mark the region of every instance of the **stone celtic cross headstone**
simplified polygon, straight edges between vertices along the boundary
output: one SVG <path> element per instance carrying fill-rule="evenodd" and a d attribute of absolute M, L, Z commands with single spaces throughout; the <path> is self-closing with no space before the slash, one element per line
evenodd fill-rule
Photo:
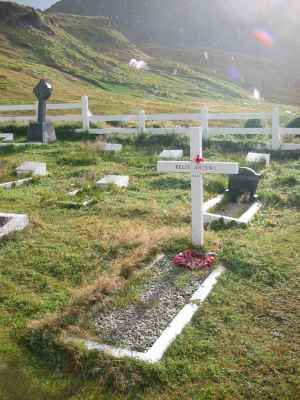
<path fill-rule="evenodd" d="M 29 125 L 27 140 L 29 142 L 40 142 L 45 144 L 56 141 L 56 137 L 55 130 L 52 123 L 46 121 L 47 108 L 47 100 L 51 97 L 52 93 L 52 86 L 46 80 L 42 79 L 36 86 L 33 91 L 38 100 L 38 121 Z"/>

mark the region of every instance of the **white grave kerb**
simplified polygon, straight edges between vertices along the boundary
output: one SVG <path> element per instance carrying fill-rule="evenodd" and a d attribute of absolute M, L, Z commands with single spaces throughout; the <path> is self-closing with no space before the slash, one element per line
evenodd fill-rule
<path fill-rule="evenodd" d="M 158 161 L 158 172 L 167 173 L 191 173 L 191 186 L 192 208 L 192 242 L 194 246 L 203 246 L 204 242 L 204 234 L 203 185 L 203 174 L 207 173 L 222 174 L 238 174 L 239 170 L 239 165 L 235 162 L 208 162 L 204 161 L 202 153 L 202 128 L 194 128 L 191 133 L 190 140 L 190 161 Z"/>

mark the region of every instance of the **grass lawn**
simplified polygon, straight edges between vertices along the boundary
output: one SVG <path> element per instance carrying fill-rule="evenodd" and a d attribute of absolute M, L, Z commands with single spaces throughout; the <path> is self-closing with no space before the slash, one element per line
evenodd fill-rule
<path fill-rule="evenodd" d="M 119 298 L 121 292 L 126 301 L 126 287 L 143 276 L 143 266 L 161 252 L 173 253 L 190 247 L 190 191 L 189 176 L 160 175 L 156 173 L 157 154 L 168 144 L 169 148 L 183 147 L 188 159 L 188 145 L 184 138 L 169 137 L 123 139 L 124 151 L 115 155 L 103 154 L 99 145 L 83 136 L 77 140 L 59 131 L 60 141 L 50 146 L 0 149 L 0 180 L 12 178 L 15 166 L 26 160 L 47 162 L 49 175 L 30 184 L 10 191 L 0 190 L 0 212 L 28 213 L 31 223 L 28 229 L 0 240 L 0 400 L 28 400 L 173 399 L 298 399 L 300 391 L 300 170 L 299 155 L 287 156 L 280 153 L 273 154 L 271 166 L 259 188 L 259 195 L 265 206 L 248 228 L 214 225 L 206 230 L 206 248 L 219 253 L 219 259 L 227 269 L 210 297 L 190 325 L 171 347 L 160 364 L 151 366 L 128 360 L 115 360 L 103 355 L 89 354 L 61 343 L 64 332 L 87 336 L 91 334 L 86 316 L 91 307 L 103 307 Z M 246 152 L 215 143 L 205 150 L 205 159 L 238 161 L 244 166 Z M 107 174 L 130 175 L 129 190 L 110 188 L 103 191 L 96 188 L 95 182 Z M 227 186 L 227 177 L 208 175 L 205 179 L 205 195 L 208 200 Z M 69 197 L 66 193 L 80 187 L 84 190 L 75 197 Z M 93 200 L 89 206 L 82 206 L 82 201 Z M 35 329 L 26 329 L 31 320 L 43 321 L 29 324 Z"/>

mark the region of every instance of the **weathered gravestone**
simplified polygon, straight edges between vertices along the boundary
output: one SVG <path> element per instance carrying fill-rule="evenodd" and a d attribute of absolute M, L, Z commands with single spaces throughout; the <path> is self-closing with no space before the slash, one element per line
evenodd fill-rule
<path fill-rule="evenodd" d="M 46 121 L 47 107 L 46 109 L 47 100 L 51 97 L 52 93 L 52 87 L 47 81 L 42 79 L 34 89 L 33 91 L 38 100 L 38 121 L 29 125 L 27 140 L 29 142 L 40 142 L 45 144 L 56 141 L 56 136 L 54 127 L 52 123 Z"/>
<path fill-rule="evenodd" d="M 245 167 L 240 167 L 238 175 L 230 175 L 229 180 L 229 188 L 228 192 L 230 200 L 236 202 L 241 195 L 246 194 L 250 194 L 250 200 L 253 200 L 256 193 L 257 187 L 260 180 L 262 176 L 261 174 L 257 174 L 253 169 Z"/>

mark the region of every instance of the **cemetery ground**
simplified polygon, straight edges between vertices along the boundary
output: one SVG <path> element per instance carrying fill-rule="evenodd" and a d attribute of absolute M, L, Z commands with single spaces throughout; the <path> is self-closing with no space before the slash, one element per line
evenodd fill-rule
<path fill-rule="evenodd" d="M 66 134 L 66 128 L 58 128 L 59 142 L 48 146 L 6 147 L 1 149 L 0 181 L 12 180 L 15 167 L 28 160 L 47 162 L 48 176 L 34 179 L 32 183 L 10 190 L 0 190 L 0 210 L 4 212 L 27 213 L 30 220 L 29 228 L 0 240 L 0 398 L 5 400 L 112 399 L 298 399 L 300 391 L 300 270 L 300 169 L 299 154 L 273 152 L 271 164 L 259 186 L 258 194 L 264 206 L 249 227 L 227 226 L 218 223 L 206 229 L 206 248 L 218 253 L 218 259 L 226 268 L 215 289 L 191 323 L 177 339 L 159 364 L 147 365 L 136 361 L 115 359 L 102 354 L 88 353 L 64 340 L 66 336 L 93 337 L 92 324 L 86 317 L 93 305 L 104 311 L 111 303 L 126 304 L 131 301 L 129 288 L 139 285 L 145 275 L 145 267 L 161 252 L 171 256 L 190 247 L 190 175 L 161 175 L 156 172 L 157 156 L 163 148 L 183 148 L 188 160 L 188 142 L 185 138 L 172 136 L 142 136 L 117 140 L 125 146 L 120 154 L 104 154 L 98 142 L 84 135 Z M 247 152 L 253 148 L 248 144 L 212 143 L 203 151 L 207 160 L 237 161 L 244 166 Z M 95 183 L 106 174 L 130 175 L 129 189 L 97 189 Z M 227 177 L 218 175 L 205 177 L 205 195 L 208 200 L 227 187 Z M 84 189 L 72 198 L 66 193 L 78 188 Z M 19 128 L 20 136 L 25 135 L 25 128 Z M 87 206 L 81 204 L 86 200 L 92 200 Z"/>

